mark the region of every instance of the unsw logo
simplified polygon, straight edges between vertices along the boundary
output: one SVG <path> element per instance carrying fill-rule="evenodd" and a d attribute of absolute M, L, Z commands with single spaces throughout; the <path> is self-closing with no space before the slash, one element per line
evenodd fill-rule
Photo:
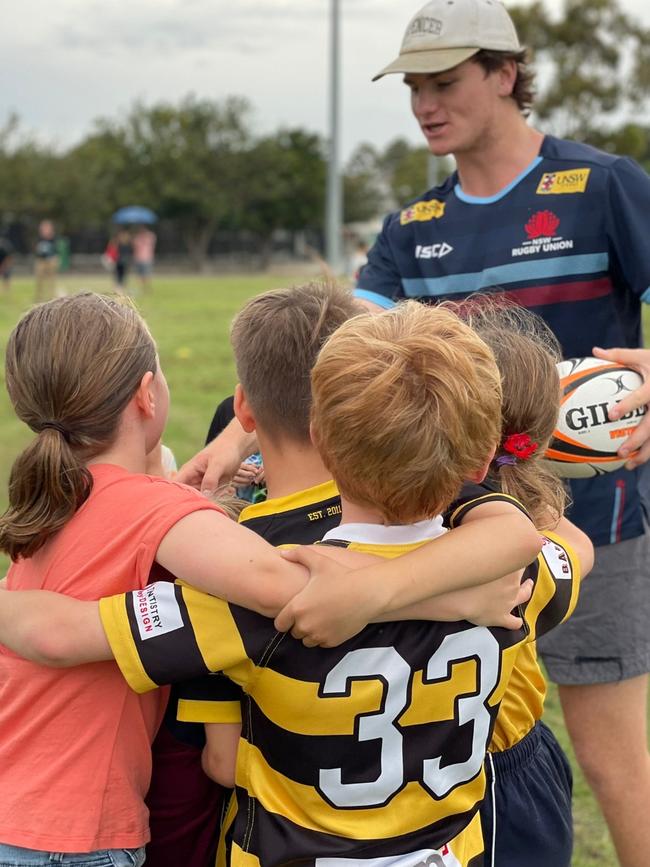
<path fill-rule="evenodd" d="M 518 257 L 565 250 L 572 249 L 574 245 L 573 240 L 563 238 L 556 234 L 560 224 L 560 220 L 555 213 L 549 210 L 535 212 L 526 223 L 524 228 L 528 238 L 520 247 L 513 248 L 510 254 L 514 257 Z"/>
<path fill-rule="evenodd" d="M 415 259 L 438 259 L 443 257 L 452 252 L 454 248 L 445 242 L 441 242 L 433 245 L 417 245 L 415 249 Z"/>
<path fill-rule="evenodd" d="M 590 168 L 577 168 L 577 169 L 548 173 L 543 174 L 536 191 L 537 195 L 566 194 L 573 194 L 585 192 L 590 172 Z"/>

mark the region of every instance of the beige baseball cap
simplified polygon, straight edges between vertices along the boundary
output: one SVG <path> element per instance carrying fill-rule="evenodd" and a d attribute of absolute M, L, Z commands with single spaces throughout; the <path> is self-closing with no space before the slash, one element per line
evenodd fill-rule
<path fill-rule="evenodd" d="M 445 71 L 465 61 L 482 49 L 513 52 L 522 50 L 513 22 L 503 4 L 497 0 L 432 0 L 416 13 L 407 27 L 397 59 L 380 71 L 372 80 L 376 80 L 387 74 L 396 73 L 432 73 Z"/>

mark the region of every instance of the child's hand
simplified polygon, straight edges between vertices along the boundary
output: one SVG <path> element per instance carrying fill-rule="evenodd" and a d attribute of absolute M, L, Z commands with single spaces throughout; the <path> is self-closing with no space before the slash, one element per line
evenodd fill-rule
<path fill-rule="evenodd" d="M 514 611 L 518 606 L 526 603 L 530 598 L 534 588 L 534 584 L 531 578 L 521 583 L 520 573 L 514 573 L 490 583 L 455 593 L 460 603 L 459 617 L 480 626 L 493 627 L 501 627 L 513 630 L 521 629 L 523 621 Z"/>
<path fill-rule="evenodd" d="M 304 589 L 291 599 L 275 618 L 275 626 L 278 631 L 285 632 L 290 631 L 293 638 L 302 639 L 304 646 L 334 647 L 357 634 L 376 616 L 381 604 L 379 588 L 375 587 L 369 589 L 364 581 L 351 579 L 351 570 L 308 546 L 281 551 L 283 557 L 304 566 L 309 570 L 311 577 Z"/>
<path fill-rule="evenodd" d="M 260 468 L 246 461 L 242 462 L 232 478 L 232 487 L 235 488 L 247 487 L 257 483 L 258 473 Z"/>

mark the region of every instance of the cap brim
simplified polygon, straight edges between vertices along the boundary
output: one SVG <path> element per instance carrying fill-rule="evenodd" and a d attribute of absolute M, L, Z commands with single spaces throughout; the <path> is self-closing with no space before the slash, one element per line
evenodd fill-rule
<path fill-rule="evenodd" d="M 482 49 L 475 47 L 467 47 L 420 51 L 401 54 L 398 58 L 373 77 L 371 81 L 376 81 L 385 75 L 397 73 L 420 73 L 424 74 L 442 72 L 452 68 L 470 58 Z"/>

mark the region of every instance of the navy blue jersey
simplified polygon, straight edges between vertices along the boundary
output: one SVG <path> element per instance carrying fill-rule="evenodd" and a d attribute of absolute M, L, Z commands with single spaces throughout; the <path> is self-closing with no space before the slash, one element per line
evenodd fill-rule
<path fill-rule="evenodd" d="M 35 247 L 35 256 L 39 259 L 50 259 L 57 256 L 56 238 L 47 238 L 39 237 Z"/>
<path fill-rule="evenodd" d="M 632 160 L 609 155 L 588 146 L 546 136 L 537 159 L 505 189 L 491 198 L 470 197 L 461 190 L 457 173 L 398 212 L 389 215 L 359 277 L 356 295 L 387 307 L 399 299 L 410 298 L 433 303 L 446 298 L 461 299 L 478 290 L 503 293 L 542 316 L 560 340 L 566 357 L 591 355 L 592 346 L 641 346 L 641 301 L 650 301 L 650 246 L 647 241 L 650 218 L 650 177 Z M 637 472 L 620 471 L 600 477 L 572 482 L 572 518 L 598 546 L 639 535 L 643 532 Z"/>

